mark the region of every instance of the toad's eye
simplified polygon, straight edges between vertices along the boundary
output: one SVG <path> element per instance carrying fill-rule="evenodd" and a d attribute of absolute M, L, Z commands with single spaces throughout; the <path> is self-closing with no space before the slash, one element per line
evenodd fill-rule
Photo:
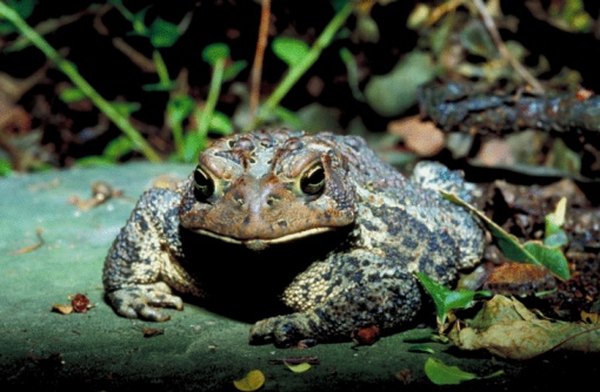
<path fill-rule="evenodd" d="M 198 166 L 194 172 L 194 194 L 197 200 L 203 202 L 213 195 L 215 189 L 213 179 L 208 175 Z"/>
<path fill-rule="evenodd" d="M 304 172 L 302 176 L 300 181 L 300 185 L 301 189 L 305 194 L 313 196 L 321 194 L 323 192 L 325 185 L 325 173 L 322 165 L 319 161 L 319 163 L 314 165 Z"/>

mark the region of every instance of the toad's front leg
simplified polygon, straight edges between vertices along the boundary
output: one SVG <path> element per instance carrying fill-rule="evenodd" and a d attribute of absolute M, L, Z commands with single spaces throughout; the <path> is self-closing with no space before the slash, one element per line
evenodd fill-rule
<path fill-rule="evenodd" d="M 143 194 L 127 222 L 115 240 L 105 260 L 103 281 L 107 299 L 116 312 L 124 317 L 145 319 L 152 321 L 167 321 L 171 316 L 158 308 L 168 308 L 183 309 L 183 303 L 180 297 L 172 294 L 171 288 L 198 295 L 193 281 L 177 263 L 177 259 L 182 257 L 178 230 L 179 220 L 177 212 L 179 196 L 175 191 L 163 189 L 152 189 Z"/>
<path fill-rule="evenodd" d="M 421 299 L 420 292 L 414 277 L 402 269 L 387 265 L 384 260 L 368 252 L 358 250 L 349 255 L 338 256 L 343 263 L 333 263 L 342 266 L 336 271 L 336 277 L 320 278 L 310 270 L 300 276 L 291 286 L 305 287 L 306 302 L 301 305 L 303 311 L 265 319 L 258 322 L 252 327 L 250 334 L 251 344 L 273 343 L 279 346 L 290 346 L 305 338 L 320 341 L 349 340 L 353 332 L 363 327 L 375 325 L 384 330 L 396 328 L 411 320 L 420 307 Z M 361 264 L 352 261 L 362 261 L 368 259 L 368 268 L 357 269 L 352 267 Z M 317 266 L 318 273 L 323 273 L 326 267 Z M 311 287 L 320 292 L 316 295 L 310 292 Z M 293 293 L 298 298 L 300 290 Z M 324 285 L 329 286 L 323 290 Z"/>
<path fill-rule="evenodd" d="M 123 287 L 114 291 L 107 293 L 107 298 L 117 313 L 122 316 L 130 318 L 139 318 L 151 321 L 166 321 L 170 319 L 169 315 L 157 309 L 167 307 L 179 310 L 183 310 L 183 302 L 181 298 L 171 294 L 171 290 L 169 286 L 163 282 L 157 282 L 153 284 L 136 284 L 129 287 Z"/>

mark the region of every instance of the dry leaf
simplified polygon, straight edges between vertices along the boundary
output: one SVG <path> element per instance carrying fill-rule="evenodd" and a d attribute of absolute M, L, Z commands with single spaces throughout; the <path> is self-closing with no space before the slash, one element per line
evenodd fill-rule
<path fill-rule="evenodd" d="M 413 381 L 413 377 L 412 372 L 410 369 L 406 368 L 401 370 L 394 374 L 395 378 L 401 382 L 405 385 L 409 384 Z"/>
<path fill-rule="evenodd" d="M 581 323 L 562 322 L 539 318 L 518 301 L 501 295 L 497 295 L 486 303 L 478 315 L 468 323 L 468 327 L 460 327 L 456 324 L 448 336 L 455 345 L 462 349 L 469 350 L 485 349 L 494 354 L 504 358 L 523 360 L 532 358 L 550 351 L 562 349 L 586 352 L 600 352 L 600 326 Z"/>
<path fill-rule="evenodd" d="M 483 144 L 479 153 L 475 159 L 485 166 L 493 167 L 498 166 L 509 166 L 515 164 L 515 159 L 510 146 L 506 141 L 498 139 L 492 139 L 487 141 Z"/>
<path fill-rule="evenodd" d="M 164 329 L 151 328 L 147 327 L 145 328 L 143 328 L 142 332 L 144 337 L 147 338 L 158 336 L 164 334 Z"/>
<path fill-rule="evenodd" d="M 427 157 L 435 155 L 441 151 L 445 145 L 445 141 L 443 133 L 437 128 L 433 122 L 420 120 L 419 116 L 413 116 L 408 118 L 391 122 L 388 127 L 388 132 L 396 135 L 401 136 L 407 148 L 420 156 Z"/>
<path fill-rule="evenodd" d="M 67 315 L 73 312 L 73 306 L 72 306 L 68 304 L 54 304 L 52 307 L 52 311 L 63 315 Z"/>
<path fill-rule="evenodd" d="M 556 281 L 553 275 L 545 267 L 532 264 L 528 264 L 507 262 L 494 268 L 488 276 L 483 286 L 484 289 L 494 291 L 492 292 L 507 295 L 518 295 L 523 296 L 532 294 L 541 291 L 554 289 L 556 286 Z"/>
<path fill-rule="evenodd" d="M 581 317 L 582 321 L 583 321 L 590 324 L 600 324 L 600 314 L 598 313 L 594 313 L 590 312 L 590 313 L 583 311 L 581 311 Z"/>

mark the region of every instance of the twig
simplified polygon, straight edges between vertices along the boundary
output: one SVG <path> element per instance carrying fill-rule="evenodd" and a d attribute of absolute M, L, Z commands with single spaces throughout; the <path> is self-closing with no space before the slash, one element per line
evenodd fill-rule
<path fill-rule="evenodd" d="M 132 47 L 121 38 L 119 37 L 114 37 L 112 40 L 113 45 L 116 49 L 120 51 L 131 60 L 134 64 L 138 66 L 142 72 L 149 73 L 156 73 L 156 66 L 154 62 L 150 59 Z"/>
<path fill-rule="evenodd" d="M 499 51 L 502 57 L 510 63 L 513 68 L 527 83 L 531 85 L 536 93 L 544 93 L 545 90 L 538 80 L 511 54 L 500 35 L 496 25 L 482 0 L 472 0 L 482 19 L 486 28 Z"/>
<path fill-rule="evenodd" d="M 72 83 L 84 93 L 94 104 L 100 110 L 132 141 L 134 145 L 148 160 L 156 162 L 161 161 L 160 157 L 152 147 L 131 124 L 128 119 L 119 112 L 94 89 L 81 75 L 74 64 L 64 58 L 41 36 L 34 30 L 11 8 L 4 3 L 0 1 L 0 16 L 4 17 L 14 25 L 21 34 L 27 38 L 40 50 L 70 79 Z"/>
<path fill-rule="evenodd" d="M 40 227 L 38 227 L 35 233 L 37 238 L 37 242 L 33 244 L 18 249 L 11 254 L 13 255 L 17 255 L 29 253 L 43 246 L 45 243 L 43 236 L 42 236 L 44 229 Z"/>
<path fill-rule="evenodd" d="M 264 55 L 267 43 L 268 33 L 270 23 L 271 7 L 271 0 L 263 0 L 262 2 L 261 15 L 255 55 L 251 73 L 251 84 L 249 106 L 251 122 L 254 122 L 254 117 L 259 104 L 260 94 L 260 88 Z"/>
<path fill-rule="evenodd" d="M 113 46 L 120 51 L 131 60 L 134 64 L 138 66 L 142 72 L 151 73 L 156 73 L 156 67 L 153 61 L 132 47 L 119 37 L 114 37 L 112 40 Z M 112 9 L 112 6 L 108 5 L 108 6 L 105 5 L 95 16 L 93 23 L 94 29 L 100 34 L 109 38 L 110 32 L 109 30 L 105 25 L 102 18 L 108 11 Z"/>
<path fill-rule="evenodd" d="M 354 2 L 349 1 L 341 8 L 321 33 L 307 54 L 301 61 L 290 68 L 288 72 L 269 97 L 261 107 L 256 118 L 252 121 L 253 127 L 257 126 L 257 123 L 269 117 L 285 96 L 296 83 L 317 60 L 324 48 L 330 45 L 337 32 L 344 24 L 353 11 Z"/>

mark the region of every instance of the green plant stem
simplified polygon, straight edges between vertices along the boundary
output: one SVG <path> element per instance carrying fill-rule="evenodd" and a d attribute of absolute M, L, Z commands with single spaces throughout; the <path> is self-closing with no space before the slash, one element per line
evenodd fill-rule
<path fill-rule="evenodd" d="M 180 158 L 183 154 L 184 142 L 183 132 L 183 128 L 181 122 L 179 122 L 171 124 L 171 131 L 172 133 L 175 146 L 176 155 Z"/>
<path fill-rule="evenodd" d="M 353 2 L 349 1 L 342 7 L 332 19 L 317 39 L 303 60 L 291 67 L 283 79 L 261 107 L 255 120 L 252 125 L 254 129 L 259 123 L 267 118 L 272 114 L 274 110 L 289 91 L 306 72 L 317 60 L 323 50 L 330 45 L 339 29 L 343 26 L 347 19 L 351 15 L 353 8 Z"/>
<path fill-rule="evenodd" d="M 19 31 L 24 36 L 28 39 L 52 61 L 71 81 L 80 90 L 132 141 L 136 149 L 140 151 L 148 160 L 156 162 L 161 161 L 160 157 L 157 153 L 151 146 L 131 124 L 126 117 L 123 116 L 90 85 L 81 75 L 77 70 L 75 65 L 61 56 L 47 41 L 34 30 L 11 8 L 0 0 L 0 15 L 10 21 Z"/>
<path fill-rule="evenodd" d="M 203 147 L 203 142 L 205 141 L 211 119 L 213 115 L 220 92 L 223 80 L 226 61 L 224 57 L 217 60 L 214 65 L 213 72 L 209 88 L 208 96 L 200 115 L 195 133 L 192 140 L 193 149 L 188 149 L 184 157 L 185 161 L 192 161 L 198 154 Z"/>
<path fill-rule="evenodd" d="M 163 58 L 159 51 L 155 49 L 153 52 L 153 61 L 155 65 L 157 73 L 159 77 L 159 81 L 160 85 L 165 86 L 170 86 L 171 82 L 168 72 L 168 70 Z"/>

